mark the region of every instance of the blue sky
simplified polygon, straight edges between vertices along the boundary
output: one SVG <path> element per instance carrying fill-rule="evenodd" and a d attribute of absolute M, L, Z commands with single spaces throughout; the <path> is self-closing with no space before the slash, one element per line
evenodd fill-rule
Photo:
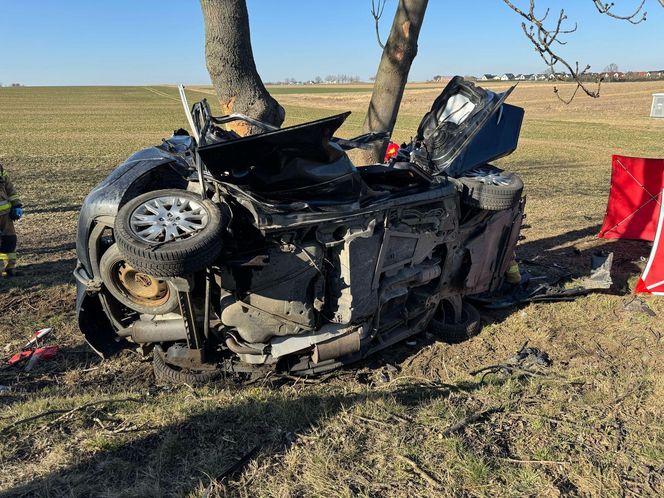
<path fill-rule="evenodd" d="M 109 2 L 74 0 L 0 0 L 0 83 L 18 82 L 29 85 L 116 85 L 209 82 L 204 59 L 204 38 L 202 16 L 198 0 L 116 0 Z M 302 80 L 339 73 L 357 75 L 366 80 L 374 74 L 380 57 L 380 50 L 375 41 L 369 0 L 247 0 L 254 53 L 259 72 L 266 82 L 292 77 Z M 543 71 L 544 66 L 521 32 L 519 18 L 498 0 L 430 0 L 420 38 L 419 53 L 411 70 L 411 80 L 425 80 L 437 75 Z M 650 18 L 642 25 L 635 26 L 598 15 L 590 0 L 538 0 L 539 4 L 552 6 L 554 11 L 564 5 L 571 19 L 579 22 L 579 31 L 568 38 L 570 43 L 563 49 L 569 59 L 591 64 L 594 70 L 600 70 L 613 61 L 623 70 L 664 69 L 664 10 L 656 0 L 646 0 Z M 387 35 L 397 0 L 388 0 L 381 31 Z M 616 0 L 616 8 L 626 12 L 637 4 L 639 0 Z M 525 0 L 513 0 L 523 5 Z"/>

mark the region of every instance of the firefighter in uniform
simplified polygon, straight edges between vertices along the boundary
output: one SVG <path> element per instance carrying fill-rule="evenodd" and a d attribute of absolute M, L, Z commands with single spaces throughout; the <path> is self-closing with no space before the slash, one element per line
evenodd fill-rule
<path fill-rule="evenodd" d="M 21 218 L 23 214 L 22 204 L 10 178 L 1 163 L 0 165 L 0 274 L 4 277 L 11 277 L 15 275 L 17 238 L 13 222 Z"/>

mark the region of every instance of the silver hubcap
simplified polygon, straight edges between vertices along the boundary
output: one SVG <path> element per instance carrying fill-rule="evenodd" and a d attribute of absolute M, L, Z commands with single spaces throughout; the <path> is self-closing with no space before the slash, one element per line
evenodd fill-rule
<path fill-rule="evenodd" d="M 466 176 L 474 180 L 487 185 L 506 186 L 510 184 L 509 178 L 503 175 L 502 172 L 497 172 L 493 170 L 486 169 L 480 168 L 481 169 L 476 169 L 468 173 Z"/>
<path fill-rule="evenodd" d="M 145 242 L 166 242 L 177 239 L 185 239 L 192 236 L 208 224 L 208 214 L 201 204 L 193 200 L 178 196 L 169 196 L 152 199 L 138 206 L 132 213 L 130 219 L 130 225 L 136 236 Z"/>

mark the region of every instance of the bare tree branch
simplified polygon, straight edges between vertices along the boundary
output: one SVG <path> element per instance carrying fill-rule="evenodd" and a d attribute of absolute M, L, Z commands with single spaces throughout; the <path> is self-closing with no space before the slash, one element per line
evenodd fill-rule
<path fill-rule="evenodd" d="M 639 24 L 642 22 L 646 21 L 647 12 L 643 10 L 645 5 L 646 0 L 642 0 L 637 9 L 631 15 L 616 15 L 612 10 L 615 5 L 613 2 L 609 3 L 602 2 L 601 0 L 592 0 L 599 13 L 604 14 L 615 19 L 628 21 L 633 24 Z"/>
<path fill-rule="evenodd" d="M 387 0 L 376 0 L 372 0 L 372 4 L 371 13 L 374 19 L 375 23 L 375 29 L 377 41 L 381 49 L 384 49 L 385 47 L 381 40 L 380 36 L 379 27 L 379 21 L 382 16 Z"/>
<path fill-rule="evenodd" d="M 565 81 L 567 77 L 562 77 L 556 70 L 556 66 L 562 66 L 569 75 L 570 79 L 578 84 L 569 99 L 561 97 L 558 87 L 554 87 L 554 93 L 563 102 L 569 104 L 580 90 L 592 98 L 599 98 L 602 80 L 601 76 L 597 78 L 596 87 L 592 90 L 582 78 L 587 75 L 590 68 L 588 64 L 581 70 L 578 62 L 573 63 L 569 62 L 557 52 L 557 47 L 567 43 L 562 38 L 566 35 L 573 33 L 577 30 L 577 25 L 566 26 L 568 19 L 566 12 L 562 9 L 555 22 L 548 22 L 550 11 L 548 7 L 542 16 L 537 16 L 535 0 L 529 0 L 529 9 L 527 10 L 518 7 L 511 0 L 502 0 L 506 5 L 524 19 L 521 26 L 524 33 L 556 79 L 560 81 Z M 613 12 L 614 4 L 597 0 L 592 0 L 599 13 L 634 24 L 638 24 L 645 21 L 647 13 L 643 10 L 646 0 L 641 0 L 639 7 L 630 15 L 620 15 Z"/>
<path fill-rule="evenodd" d="M 577 28 L 576 23 L 573 27 L 565 28 L 565 23 L 568 19 L 564 9 L 561 10 L 556 22 L 549 28 L 545 24 L 550 12 L 549 8 L 541 17 L 536 14 L 535 0 L 530 0 L 530 6 L 527 12 L 516 6 L 509 0 L 503 0 L 506 5 L 525 20 L 521 26 L 525 35 L 531 42 L 540 56 L 556 79 L 562 81 L 563 79 L 556 71 L 556 66 L 561 65 L 565 68 L 577 85 L 570 99 L 566 99 L 561 96 L 558 88 L 554 86 L 554 92 L 559 99 L 566 103 L 570 103 L 580 89 L 589 96 L 595 98 L 599 97 L 601 80 L 598 80 L 596 89 L 592 90 L 580 79 L 591 67 L 589 65 L 580 71 L 578 61 L 573 65 L 557 53 L 554 49 L 557 45 L 563 45 L 567 43 L 559 37 L 575 32 Z"/>

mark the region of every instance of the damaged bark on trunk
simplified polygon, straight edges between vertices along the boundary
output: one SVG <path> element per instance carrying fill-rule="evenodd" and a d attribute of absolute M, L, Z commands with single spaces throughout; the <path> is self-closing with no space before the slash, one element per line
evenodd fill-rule
<path fill-rule="evenodd" d="M 427 5 L 429 0 L 400 0 L 398 5 L 388 39 L 385 44 L 374 85 L 371 99 L 363 127 L 363 132 L 393 131 L 411 65 L 417 53 L 417 42 Z M 360 154 L 362 162 L 366 164 L 382 161 L 388 142 L 377 142 L 371 149 Z"/>
<path fill-rule="evenodd" d="M 267 91 L 256 69 L 251 45 L 247 7 L 245 0 L 201 0 L 205 26 L 205 50 L 207 67 L 224 114 L 241 113 L 276 126 L 282 125 L 286 112 Z M 243 136 L 259 132 L 260 130 L 240 121 L 229 123 L 228 127 Z"/>

